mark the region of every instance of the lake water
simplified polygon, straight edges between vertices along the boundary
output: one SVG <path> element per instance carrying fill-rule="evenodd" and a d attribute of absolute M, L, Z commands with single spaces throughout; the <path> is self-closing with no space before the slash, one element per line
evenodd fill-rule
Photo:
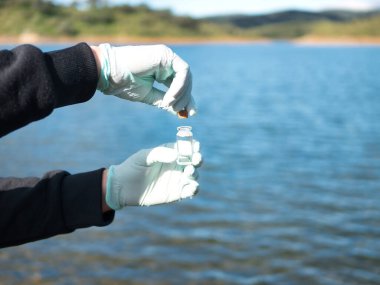
<path fill-rule="evenodd" d="M 380 284 L 380 48 L 368 46 L 302 46 L 279 44 L 181 45 L 171 47 L 190 64 L 194 77 L 193 94 L 200 110 L 197 117 L 184 121 L 148 106 L 98 94 L 90 102 L 57 110 L 47 119 L 34 123 L 5 137 L 0 141 L 1 175 L 23 176 L 40 175 L 51 169 L 64 169 L 74 173 L 91 170 L 121 162 L 135 151 L 175 140 L 176 127 L 182 124 L 192 125 L 195 138 L 201 142 L 204 164 L 200 171 L 201 192 L 194 198 L 169 205 L 144 208 L 126 208 L 116 214 L 115 221 L 108 227 L 79 230 L 73 233 L 0 251 L 0 284 L 319 284 L 323 285 Z"/>

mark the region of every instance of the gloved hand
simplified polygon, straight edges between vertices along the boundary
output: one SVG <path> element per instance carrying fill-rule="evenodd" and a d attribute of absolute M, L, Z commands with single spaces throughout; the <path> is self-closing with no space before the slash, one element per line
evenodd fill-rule
<path fill-rule="evenodd" d="M 192 84 L 192 78 L 189 65 L 173 52 L 171 49 L 164 45 L 156 45 L 134 46 L 113 47 L 109 44 L 99 44 L 100 54 L 100 62 L 101 68 L 98 89 L 105 94 L 110 94 L 128 100 L 141 102 L 159 107 L 168 111 L 174 114 L 182 110 L 187 110 L 190 117 L 196 113 L 195 103 L 191 94 Z M 166 93 L 152 86 L 155 81 L 162 83 L 169 88 Z"/>
<path fill-rule="evenodd" d="M 173 202 L 185 198 L 191 197 L 197 193 L 199 186 L 197 179 L 196 167 L 200 166 L 202 159 L 199 150 L 199 142 L 194 141 L 193 146 L 194 152 L 191 165 L 181 166 L 176 163 L 177 156 L 177 152 L 175 144 L 168 144 L 151 149 L 144 149 L 134 154 L 125 161 L 119 165 L 112 165 L 108 171 L 106 190 L 106 202 L 111 209 L 118 210 L 125 206 L 146 206 Z"/>

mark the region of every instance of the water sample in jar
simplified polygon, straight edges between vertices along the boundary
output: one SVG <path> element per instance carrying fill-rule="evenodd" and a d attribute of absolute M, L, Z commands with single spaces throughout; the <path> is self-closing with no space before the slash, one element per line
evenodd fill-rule
<path fill-rule="evenodd" d="M 178 156 L 177 159 L 177 163 L 180 165 L 188 165 L 192 163 L 193 147 L 193 140 L 192 127 L 190 126 L 181 126 L 177 128 L 178 131 L 176 136 Z"/>

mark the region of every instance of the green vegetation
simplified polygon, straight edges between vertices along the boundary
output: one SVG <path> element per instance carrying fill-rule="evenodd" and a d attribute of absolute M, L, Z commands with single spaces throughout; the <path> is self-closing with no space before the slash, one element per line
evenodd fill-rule
<path fill-rule="evenodd" d="M 221 25 L 206 22 L 187 17 L 174 16 L 169 10 L 152 10 L 145 5 L 135 6 L 126 5 L 120 6 L 103 7 L 89 6 L 85 9 L 76 7 L 76 5 L 66 6 L 58 5 L 49 1 L 39 0 L 0 0 L 0 35 L 5 36 L 16 36 L 25 33 L 34 33 L 43 36 L 55 37 L 56 36 L 111 36 L 164 37 L 176 37 L 180 38 L 197 37 L 202 38 L 221 35 L 230 34 L 229 29 Z"/>
<path fill-rule="evenodd" d="M 336 36 L 361 37 L 359 36 L 376 37 L 380 37 L 380 15 L 376 16 L 372 16 L 367 18 L 354 20 L 349 23 L 333 23 L 325 21 L 316 23 L 313 27 L 312 34 L 318 36 L 327 36 L 331 37 Z"/>
<path fill-rule="evenodd" d="M 311 22 L 307 21 L 291 21 L 284 23 L 261 25 L 254 28 L 244 29 L 244 34 L 254 36 L 258 38 L 281 39 L 295 39 L 306 36 L 313 37 L 326 38 L 349 37 L 353 38 L 357 37 L 380 38 L 380 16 L 374 16 L 364 19 L 358 19 L 347 22 L 334 22 L 326 20 L 315 21 Z"/>
<path fill-rule="evenodd" d="M 240 29 L 244 34 L 259 37 L 275 39 L 293 39 L 306 36 L 326 37 L 330 38 L 341 37 L 380 37 L 380 11 L 362 12 L 340 11 L 311 12 L 301 11 L 284 11 L 284 12 L 255 16 L 246 16 L 240 15 L 220 17 L 213 17 L 206 19 L 211 22 L 222 24 L 230 24 Z"/>
<path fill-rule="evenodd" d="M 82 36 L 133 37 L 147 37 L 151 38 L 168 37 L 182 39 L 189 38 L 196 39 L 235 38 L 256 39 L 260 38 L 281 39 L 293 39 L 305 36 L 330 37 L 369 37 L 380 38 L 380 12 L 360 13 L 341 11 L 330 11 L 319 13 L 315 13 L 300 11 L 291 11 L 255 16 L 238 16 L 216 17 L 201 19 L 173 15 L 170 10 L 153 10 L 146 5 L 132 6 L 128 5 L 116 6 L 109 6 L 101 5 L 100 1 L 90 0 L 86 7 L 79 7 L 74 0 L 71 6 L 59 5 L 47 0 L 0 0 L 0 36 L 16 36 L 27 33 L 31 33 L 49 37 L 78 37 Z"/>

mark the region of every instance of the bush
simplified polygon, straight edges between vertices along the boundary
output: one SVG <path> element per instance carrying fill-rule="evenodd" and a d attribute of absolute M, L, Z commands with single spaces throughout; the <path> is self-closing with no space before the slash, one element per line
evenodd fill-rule
<path fill-rule="evenodd" d="M 101 9 L 103 10 L 90 10 L 84 14 L 82 15 L 81 19 L 86 23 L 90 25 L 105 24 L 111 24 L 116 21 L 114 15 L 111 10 L 106 9 L 108 10 Z"/>
<path fill-rule="evenodd" d="M 58 33 L 61 34 L 68 36 L 75 36 L 79 34 L 79 33 L 78 29 L 75 28 L 71 22 L 67 20 L 67 21 L 62 22 L 58 25 L 57 30 Z"/>

